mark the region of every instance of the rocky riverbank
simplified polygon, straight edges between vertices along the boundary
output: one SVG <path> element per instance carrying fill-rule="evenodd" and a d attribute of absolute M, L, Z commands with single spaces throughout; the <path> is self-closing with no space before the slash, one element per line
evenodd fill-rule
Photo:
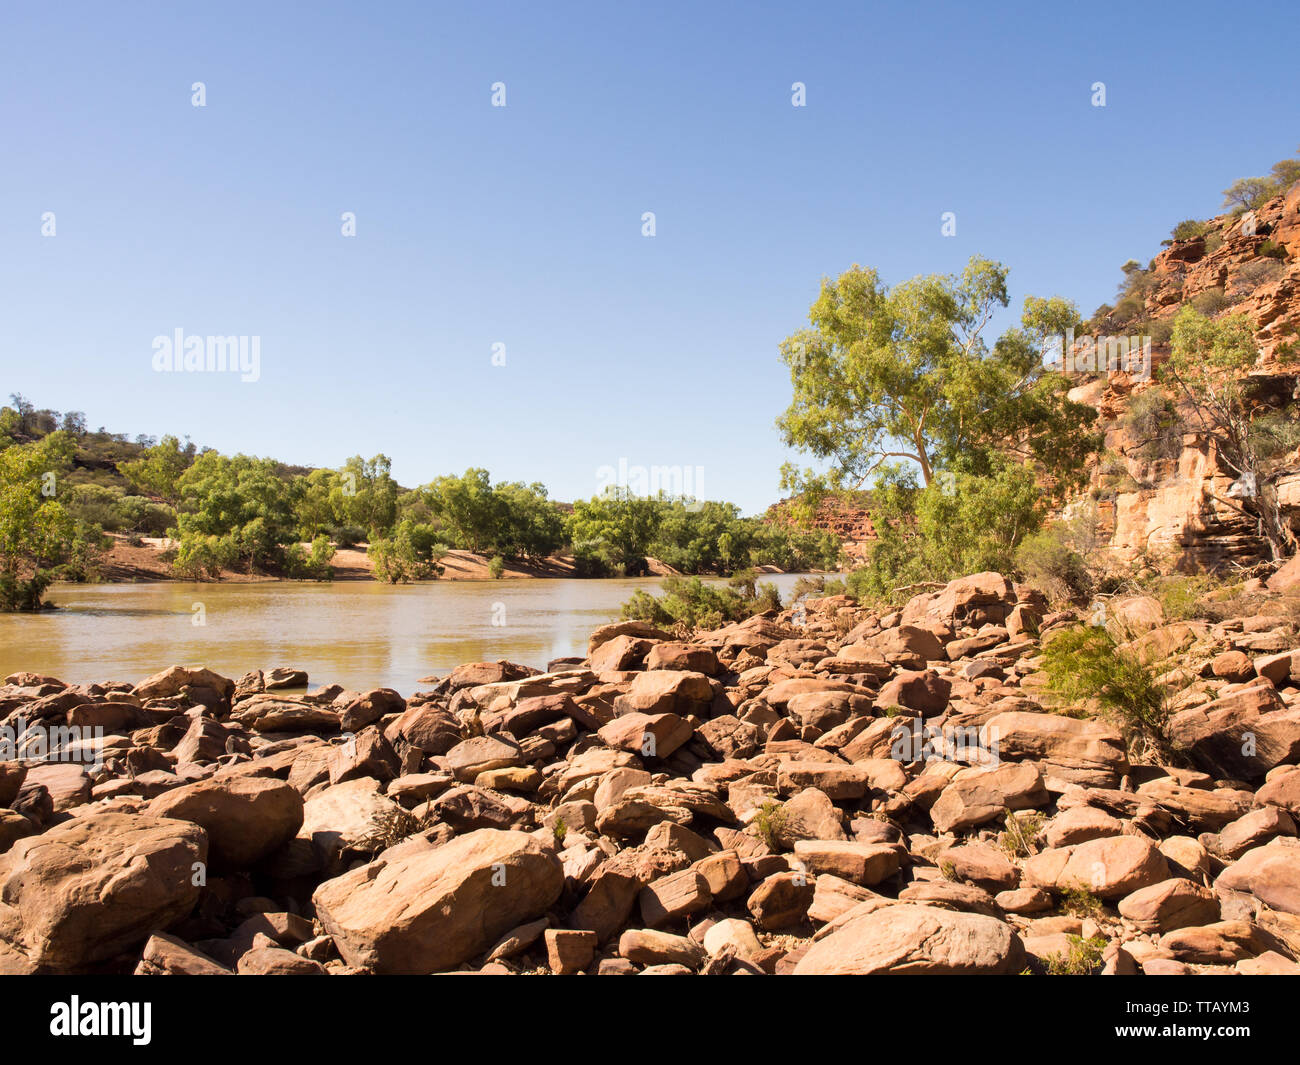
<path fill-rule="evenodd" d="M 554 661 L 546 674 L 504 662 L 467 664 L 416 694 L 306 687 L 306 675 L 284 668 L 229 679 L 200 668 L 173 667 L 140 683 L 73 686 L 37 674 L 13 674 L 0 689 L 0 719 L 9 760 L 0 761 L 0 972 L 275 973 L 587 972 L 592 973 L 1300 973 L 1300 665 L 1292 601 L 1259 588 L 1251 616 L 1218 622 L 1166 621 L 1154 599 L 1113 603 L 1132 635 L 1129 651 L 1160 662 L 1176 692 L 1169 730 L 1178 765 L 1149 764 L 1109 720 L 1051 712 L 1043 695 L 1042 638 L 1079 620 L 996 574 L 978 574 L 921 595 L 883 617 L 836 596 L 699 635 L 689 644 L 635 621 L 593 632 L 586 659 Z"/>

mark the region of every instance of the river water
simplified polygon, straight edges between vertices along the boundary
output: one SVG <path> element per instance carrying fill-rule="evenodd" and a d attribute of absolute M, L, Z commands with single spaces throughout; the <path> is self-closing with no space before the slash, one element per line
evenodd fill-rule
<path fill-rule="evenodd" d="M 229 677 L 282 665 L 307 670 L 311 685 L 335 682 L 360 691 L 385 685 L 408 695 L 419 687 L 418 678 L 468 662 L 503 658 L 543 669 L 550 658 L 584 654 L 590 630 L 618 618 L 621 605 L 637 588 L 656 593 L 659 579 L 612 580 L 542 579 L 436 582 L 392 587 L 377 582 L 220 584 L 174 582 L 55 586 L 47 598 L 60 609 L 33 615 L 0 614 L 0 678 L 18 670 L 42 673 L 73 683 L 119 680 L 134 683 L 172 664 L 203 665 Z M 778 586 L 785 603 L 798 574 L 763 577 Z"/>

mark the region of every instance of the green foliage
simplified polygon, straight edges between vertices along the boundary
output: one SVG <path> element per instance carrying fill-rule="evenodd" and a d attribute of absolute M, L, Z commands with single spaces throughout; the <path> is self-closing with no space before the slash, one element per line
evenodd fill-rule
<path fill-rule="evenodd" d="M 1047 690 L 1068 711 L 1077 711 L 1088 705 L 1096 705 L 1103 715 L 1115 721 L 1131 744 L 1143 744 L 1164 755 L 1170 751 L 1167 731 L 1170 712 L 1167 690 L 1157 682 L 1155 669 L 1121 646 L 1107 626 L 1077 626 L 1056 634 L 1048 641 L 1043 654 L 1043 669 L 1048 679 Z"/>
<path fill-rule="evenodd" d="M 1192 307 L 1203 315 L 1212 316 L 1227 308 L 1230 302 L 1222 287 L 1212 287 L 1201 292 L 1194 296 L 1190 302 Z"/>
<path fill-rule="evenodd" d="M 1293 407 L 1289 406 L 1283 409 L 1257 414 L 1250 422 L 1247 438 L 1252 449 L 1263 461 L 1280 458 L 1295 450 L 1300 444 L 1300 422 Z"/>
<path fill-rule="evenodd" d="M 1207 223 L 1201 221 L 1189 219 L 1178 223 L 1171 232 L 1174 240 L 1179 241 L 1191 239 L 1204 235 L 1208 229 Z"/>
<path fill-rule="evenodd" d="M 698 577 L 667 577 L 661 583 L 662 597 L 657 597 L 638 589 L 622 608 L 623 618 L 647 621 L 659 625 L 677 625 L 689 629 L 711 629 L 767 611 L 780 609 L 780 599 L 775 586 L 768 584 L 756 587 L 752 573 L 735 576 L 726 586 L 705 582 Z"/>
<path fill-rule="evenodd" d="M 1278 183 L 1272 178 L 1259 177 L 1240 178 L 1224 190 L 1223 206 L 1239 212 L 1258 209 L 1279 192 Z"/>
<path fill-rule="evenodd" d="M 1120 423 L 1135 441 L 1133 453 L 1146 462 L 1176 458 L 1181 454 L 1184 425 L 1175 405 L 1166 393 L 1157 388 L 1149 388 L 1133 395 Z"/>
<path fill-rule="evenodd" d="M 367 541 L 368 534 L 367 530 L 357 525 L 340 524 L 329 526 L 326 530 L 327 534 L 339 549 L 351 548 Z"/>
<path fill-rule="evenodd" d="M 140 536 L 162 536 L 175 524 L 176 513 L 173 508 L 145 496 L 126 495 L 120 487 L 108 487 L 93 483 L 72 484 L 67 491 L 65 505 L 76 520 L 86 526 L 97 525 L 107 532 L 124 532 Z"/>
<path fill-rule="evenodd" d="M 1045 959 L 1047 975 L 1090 975 L 1095 973 L 1101 968 L 1107 941 L 1104 937 L 1094 935 L 1086 939 L 1079 935 L 1071 934 L 1066 937 L 1069 944 L 1066 953 L 1049 956 Z"/>
<path fill-rule="evenodd" d="M 304 549 L 301 544 L 293 543 L 286 548 L 283 566 L 285 575 L 295 579 L 308 579 L 322 581 L 332 579 L 333 573 L 330 563 L 336 551 L 326 535 L 320 534 L 312 541 L 309 551 Z"/>
<path fill-rule="evenodd" d="M 1276 184 L 1278 192 L 1284 192 L 1293 184 L 1300 179 L 1300 159 L 1292 159 L 1288 158 L 1275 163 L 1271 169 L 1272 176 Z"/>
<path fill-rule="evenodd" d="M 565 542 L 564 516 L 547 497 L 546 489 L 541 484 L 504 483 L 493 486 L 486 469 L 469 469 L 462 477 L 446 476 L 438 478 L 403 501 L 404 514 L 438 526 L 444 539 L 458 548 L 484 554 L 499 554 L 505 559 L 541 558 L 556 552 Z"/>
<path fill-rule="evenodd" d="M 117 463 L 117 470 L 133 486 L 142 493 L 156 497 L 175 507 L 180 501 L 180 478 L 195 460 L 196 447 L 188 440 L 183 448 L 175 436 L 164 436 L 158 444 L 144 449 L 137 459 Z"/>
<path fill-rule="evenodd" d="M 1142 335 L 1151 337 L 1152 346 L 1165 346 L 1170 342 L 1172 335 L 1173 323 L 1171 318 L 1154 320 L 1147 320 L 1139 331 Z"/>
<path fill-rule="evenodd" d="M 440 530 L 432 525 L 417 523 L 409 519 L 404 519 L 397 524 L 391 537 L 373 537 L 369 543 L 368 554 L 373 563 L 376 577 L 388 583 L 402 583 L 414 580 L 437 579 L 445 570 L 440 561 L 448 552 L 448 547 L 438 539 Z"/>
<path fill-rule="evenodd" d="M 1022 540 L 1042 525 L 1046 501 L 1030 467 L 1003 462 L 990 477 L 948 473 L 927 487 L 920 487 L 911 475 L 897 471 L 872 494 L 871 515 L 878 537 L 866 566 L 849 575 L 850 593 L 861 599 L 887 599 L 897 587 L 928 581 L 946 581 L 962 575 L 989 570 L 1010 571 L 1015 552 Z"/>
<path fill-rule="evenodd" d="M 240 567 L 249 572 L 274 572 L 283 568 L 285 546 L 298 543 L 298 523 L 294 509 L 296 484 L 282 479 L 273 460 L 251 458 L 242 454 L 230 458 L 211 451 L 201 454 L 178 480 L 181 503 L 177 519 L 179 547 L 178 566 L 185 573 L 197 567 L 212 573 L 215 564 L 220 568 Z"/>
<path fill-rule="evenodd" d="M 45 591 L 59 575 L 59 567 L 66 562 L 81 537 L 75 519 L 56 498 L 58 478 L 70 462 L 73 441 L 67 433 L 56 431 L 33 443 L 12 445 L 0 450 L 0 611 L 39 610 Z"/>
<path fill-rule="evenodd" d="M 1215 581 L 1207 575 L 1168 574 L 1158 576 L 1143 585 L 1143 591 L 1160 602 L 1165 618 L 1169 621 L 1183 621 L 1206 616 L 1202 598 L 1215 587 Z"/>
<path fill-rule="evenodd" d="M 1257 404 L 1249 374 L 1260 356 L 1250 320 L 1245 315 L 1230 315 L 1212 321 L 1194 307 L 1184 306 L 1176 316 L 1170 357 L 1160 370 L 1161 380 L 1178 394 L 1184 408 L 1190 411 L 1189 430 L 1213 444 L 1222 467 L 1254 482 L 1256 491 L 1237 502 L 1218 495 L 1219 500 L 1256 520 L 1275 560 L 1294 555 L 1296 539 L 1282 511 L 1271 476 L 1281 467 L 1270 443 L 1267 420 L 1260 431 L 1255 431 Z"/>
<path fill-rule="evenodd" d="M 554 840 L 558 846 L 563 846 L 567 833 L 567 825 L 563 817 L 556 817 L 552 826 L 552 832 Z"/>
<path fill-rule="evenodd" d="M 780 839 L 786 823 L 787 815 L 783 804 L 771 800 L 762 804 L 755 817 L 753 822 L 761 839 L 773 853 L 779 853 L 782 849 Z"/>
<path fill-rule="evenodd" d="M 1007 809 L 1004 819 L 1004 830 L 999 834 L 998 843 L 1002 850 L 1012 858 L 1026 858 L 1034 853 L 1046 819 L 1041 813 L 1033 812 L 1017 814 Z"/>
<path fill-rule="evenodd" d="M 636 575 L 645 571 L 645 557 L 663 519 L 664 499 L 638 497 L 623 489 L 614 489 L 586 501 L 576 501 L 567 526 L 572 543 L 587 545 L 587 558 L 601 557 L 608 558 L 627 575 Z"/>
<path fill-rule="evenodd" d="M 1286 192 L 1300 177 L 1300 160 L 1289 158 L 1278 161 L 1273 165 L 1269 176 L 1240 178 L 1224 191 L 1224 205 L 1239 213 L 1249 210 L 1257 210 L 1274 197 Z"/>
<path fill-rule="evenodd" d="M 1265 240 L 1257 249 L 1257 255 L 1274 260 L 1285 260 L 1288 254 L 1285 247 L 1276 243 L 1271 240 Z M 1281 276 L 1282 270 L 1274 269 L 1273 277 Z"/>
<path fill-rule="evenodd" d="M 874 271 L 854 266 L 835 280 L 825 280 L 810 312 L 811 328 L 789 336 L 780 347 L 790 373 L 794 399 L 777 423 L 786 444 L 807 452 L 831 468 L 827 474 L 784 468 L 783 489 L 814 497 L 834 488 L 859 487 L 893 458 L 914 461 L 926 486 L 942 468 L 954 466 L 985 476 L 1008 454 L 1040 462 L 1055 476 L 1067 478 L 1081 469 L 1096 411 L 1067 399 L 1068 382 L 1042 365 L 1043 339 L 1078 324 L 1077 310 L 1065 300 L 1027 298 L 1021 323 L 990 346 L 982 335 L 994 311 L 1008 305 L 1005 267 L 976 256 L 959 276 L 928 275 L 888 288 Z"/>
<path fill-rule="evenodd" d="M 1092 590 L 1093 582 L 1085 557 L 1070 544 L 1068 531 L 1058 524 L 1039 531 L 1026 538 L 1017 549 L 1015 556 L 1015 568 L 1027 582 L 1043 591 L 1051 601 L 1075 601 L 1086 597 Z"/>
<path fill-rule="evenodd" d="M 1104 915 L 1104 905 L 1099 898 L 1086 889 L 1082 888 L 1070 888 L 1063 891 L 1060 906 L 1062 913 L 1083 919 L 1090 918 L 1097 919 Z"/>
<path fill-rule="evenodd" d="M 489 574 L 492 579 L 501 579 L 504 572 L 505 566 L 504 560 L 499 556 L 495 556 L 488 562 L 488 568 Z"/>

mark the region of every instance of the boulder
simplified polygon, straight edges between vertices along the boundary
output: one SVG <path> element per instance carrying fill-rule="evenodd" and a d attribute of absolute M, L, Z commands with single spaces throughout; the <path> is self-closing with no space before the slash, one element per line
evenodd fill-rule
<path fill-rule="evenodd" d="M 952 687 L 951 682 L 932 670 L 915 671 L 903 670 L 882 687 L 876 699 L 876 704 L 881 708 L 900 707 L 916 711 L 924 717 L 931 717 L 942 713 L 947 706 Z"/>
<path fill-rule="evenodd" d="M 383 857 L 320 885 L 312 896 L 318 918 L 347 963 L 382 974 L 429 973 L 451 969 L 490 948 L 507 930 L 545 913 L 560 897 L 564 878 L 560 860 L 525 833 L 482 829 L 459 837 L 441 846 L 410 850 L 389 859 Z"/>
<path fill-rule="evenodd" d="M 933 907 L 900 903 L 846 921 L 840 928 L 812 945 L 795 967 L 794 975 L 865 975 L 869 974 L 998 975 L 1018 973 L 1024 968 L 1026 957 L 1021 941 L 1009 924 L 988 916 Z"/>
<path fill-rule="evenodd" d="M 1118 906 L 1119 914 L 1144 931 L 1164 933 L 1184 927 L 1208 924 L 1220 920 L 1220 907 L 1218 897 L 1209 889 L 1184 878 L 1171 878 L 1138 890 L 1120 900 Z"/>
<path fill-rule="evenodd" d="M 1074 846 L 1048 849 L 1025 861 L 1023 874 L 1026 885 L 1060 892 L 1073 889 L 1085 890 L 1102 899 L 1117 899 L 1170 878 L 1170 871 L 1165 857 L 1156 846 L 1144 837 L 1125 835 L 1096 839 Z"/>
<path fill-rule="evenodd" d="M 149 816 L 191 822 L 207 832 L 211 862 L 218 869 L 247 870 L 269 856 L 293 838 L 303 824 L 304 802 L 298 791 L 285 781 L 269 777 L 233 776 L 222 779 L 203 780 L 166 791 L 148 804 L 143 812 Z"/>
<path fill-rule="evenodd" d="M 1037 767 L 1029 763 L 1009 763 L 990 769 L 968 769 L 959 773 L 943 791 L 929 811 L 936 830 L 942 833 L 964 831 L 1002 816 L 1007 811 L 1034 808 L 1046 802 L 1049 797 Z"/>
<path fill-rule="evenodd" d="M 0 939 L 40 969 L 55 972 L 75 971 L 88 964 L 109 959 L 189 915 L 199 896 L 201 878 L 196 875 L 208 858 L 206 832 L 192 823 L 127 813 L 105 812 L 74 818 L 39 835 L 18 841 L 0 860 Z"/>
<path fill-rule="evenodd" d="M 1300 847 L 1277 840 L 1253 849 L 1223 870 L 1216 881 L 1216 886 L 1249 893 L 1272 908 L 1286 913 L 1300 915 Z"/>

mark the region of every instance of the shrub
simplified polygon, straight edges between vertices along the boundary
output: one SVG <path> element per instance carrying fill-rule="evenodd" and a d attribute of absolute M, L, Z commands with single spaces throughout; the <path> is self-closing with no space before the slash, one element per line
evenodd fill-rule
<path fill-rule="evenodd" d="M 505 566 L 504 560 L 499 555 L 493 557 L 488 564 L 488 572 L 492 579 L 501 579 L 504 572 Z"/>
<path fill-rule="evenodd" d="M 1053 526 L 1028 537 L 1017 550 L 1015 557 L 1015 568 L 1031 584 L 1039 588 L 1053 601 L 1082 599 L 1091 593 L 1092 581 L 1085 559 L 1067 543 L 1067 531 L 1058 526 Z"/>
<path fill-rule="evenodd" d="M 1216 230 L 1207 236 L 1205 242 L 1205 248 L 1206 254 L 1210 254 L 1216 251 L 1222 246 L 1224 239 L 1222 233 Z"/>
<path fill-rule="evenodd" d="M 866 566 L 848 575 L 849 592 L 861 601 L 888 600 L 899 587 L 926 582 L 944 582 L 973 572 L 1011 570 L 1015 551 L 1023 539 L 1041 527 L 1045 502 L 1031 467 L 1008 463 L 985 477 L 944 471 L 923 489 L 904 476 L 885 483 L 872 496 L 872 522 L 878 536 Z"/>
<path fill-rule="evenodd" d="M 239 561 L 239 550 L 231 536 L 187 534 L 181 540 L 177 548 L 173 568 L 177 575 L 186 579 L 197 580 L 205 578 L 219 578 L 224 570 L 233 569 Z"/>
<path fill-rule="evenodd" d="M 1018 815 L 1009 810 L 1005 813 L 1004 830 L 999 834 L 998 841 L 1000 847 L 1012 858 L 1022 858 L 1031 856 L 1034 852 L 1046 819 L 1041 813 L 1033 812 Z"/>
<path fill-rule="evenodd" d="M 1266 459 L 1284 455 L 1300 445 L 1300 423 L 1289 409 L 1257 414 L 1249 426 L 1249 442 L 1257 454 Z"/>
<path fill-rule="evenodd" d="M 437 579 L 445 570 L 438 562 L 448 553 L 447 547 L 438 540 L 439 530 L 432 525 L 417 523 L 408 518 L 398 523 L 391 537 L 378 537 L 371 540 L 367 552 L 374 564 L 376 576 L 387 583 L 400 583 L 413 580 Z"/>
<path fill-rule="evenodd" d="M 1204 235 L 1208 229 L 1207 223 L 1201 221 L 1188 219 L 1181 222 L 1176 225 L 1172 232 L 1173 239 L 1177 241 L 1187 240 Z"/>
<path fill-rule="evenodd" d="M 1158 577 L 1145 590 L 1160 602 L 1165 618 L 1170 621 L 1188 620 L 1205 616 L 1201 599 L 1215 584 L 1208 576 L 1190 576 L 1179 574 Z"/>
<path fill-rule="evenodd" d="M 393 807 L 375 816 L 371 823 L 371 830 L 359 844 L 358 850 L 373 856 L 402 841 L 430 827 L 430 818 L 421 819 L 411 812 L 399 807 Z"/>
<path fill-rule="evenodd" d="M 367 531 L 360 526 L 350 524 L 332 525 L 328 530 L 328 534 L 338 548 L 344 549 L 351 548 L 367 541 Z"/>
<path fill-rule="evenodd" d="M 754 819 L 754 824 L 760 837 L 772 852 L 777 853 L 781 850 L 780 837 L 786 822 L 786 813 L 783 805 L 776 802 L 770 801 L 762 804 Z"/>
<path fill-rule="evenodd" d="M 118 501 L 117 508 L 122 520 L 122 528 L 131 532 L 146 536 L 160 537 L 166 535 L 168 529 L 175 525 L 177 516 L 175 509 L 142 496 L 124 496 Z"/>
<path fill-rule="evenodd" d="M 1122 425 L 1136 441 L 1134 453 L 1146 462 L 1175 458 L 1181 454 L 1184 426 L 1175 404 L 1160 389 L 1152 387 L 1132 396 L 1127 410 L 1121 420 Z"/>
<path fill-rule="evenodd" d="M 1060 908 L 1063 913 L 1082 918 L 1100 918 L 1104 913 L 1104 906 L 1101 900 L 1086 889 L 1080 888 L 1069 888 L 1062 893 Z"/>
<path fill-rule="evenodd" d="M 1287 251 L 1285 247 L 1280 245 L 1270 239 L 1264 241 L 1257 250 L 1257 255 L 1274 260 L 1285 260 L 1287 257 Z"/>
<path fill-rule="evenodd" d="M 1172 752 L 1166 731 L 1170 712 L 1167 689 L 1157 683 L 1155 670 L 1122 647 L 1106 626 L 1080 626 L 1059 633 L 1049 640 L 1043 654 L 1043 668 L 1048 677 L 1047 691 L 1068 710 L 1081 710 L 1085 704 L 1094 704 L 1119 726 L 1131 748 L 1144 746 L 1164 756 Z"/>
<path fill-rule="evenodd" d="M 301 544 L 290 545 L 285 551 L 284 571 L 286 576 L 294 579 L 331 580 L 334 573 L 330 564 L 335 552 L 327 536 L 320 534 L 311 543 L 310 552 L 304 550 Z"/>
<path fill-rule="evenodd" d="M 1047 975 L 1091 975 L 1101 968 L 1107 940 L 1100 936 L 1093 936 L 1086 939 L 1078 935 L 1070 934 L 1067 938 L 1069 946 L 1065 953 L 1049 956 L 1045 959 Z"/>
<path fill-rule="evenodd" d="M 1235 275 L 1235 294 L 1240 297 L 1248 294 L 1256 288 L 1274 281 L 1284 275 L 1285 271 L 1283 264 L 1272 258 L 1254 260 L 1243 265 Z"/>
<path fill-rule="evenodd" d="M 1129 471 L 1127 459 L 1116 451 L 1108 451 L 1102 455 L 1097 467 L 1098 483 L 1105 493 L 1112 497 L 1117 494 L 1136 490 L 1138 486 L 1136 480 Z"/>
<path fill-rule="evenodd" d="M 780 608 L 780 597 L 774 585 L 768 584 L 756 587 L 752 575 L 743 575 L 724 586 L 707 584 L 699 578 L 669 577 L 662 582 L 663 596 L 658 598 L 640 589 L 622 606 L 622 616 L 629 619 L 642 620 L 661 625 L 678 625 L 688 629 L 713 629 L 729 622 L 742 620 L 755 614 Z"/>
<path fill-rule="evenodd" d="M 1145 310 L 1145 301 L 1139 296 L 1135 294 L 1125 296 L 1117 302 L 1109 317 L 1109 321 L 1116 326 L 1123 326 L 1137 319 Z"/>
<path fill-rule="evenodd" d="M 572 546 L 575 576 L 599 578 L 625 575 L 626 565 L 619 550 L 605 540 L 600 539 L 576 540 Z"/>
<path fill-rule="evenodd" d="M 1173 327 L 1172 318 L 1148 320 L 1138 328 L 1141 335 L 1150 337 L 1153 346 L 1161 346 L 1166 345 L 1171 341 Z"/>
<path fill-rule="evenodd" d="M 1222 287 L 1213 287 L 1200 292 L 1190 301 L 1192 306 L 1200 313 L 1208 317 L 1212 316 L 1227 308 L 1230 303 Z"/>

